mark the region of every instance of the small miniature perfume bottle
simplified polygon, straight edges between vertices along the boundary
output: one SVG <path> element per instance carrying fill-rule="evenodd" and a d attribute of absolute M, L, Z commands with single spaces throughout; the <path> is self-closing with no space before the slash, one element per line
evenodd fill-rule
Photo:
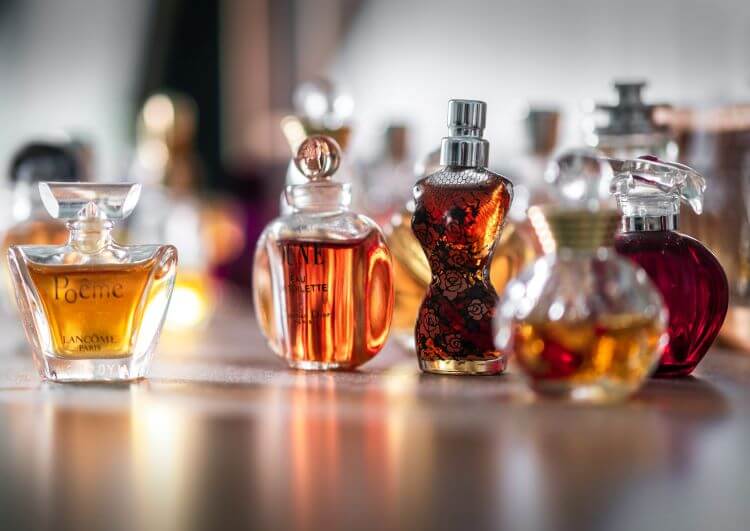
<path fill-rule="evenodd" d="M 272 349 L 292 367 L 300 369 L 352 369 L 368 361 L 381 350 L 389 334 L 393 304 L 393 277 L 391 256 L 380 229 L 372 220 L 348 210 L 351 197 L 349 184 L 333 182 L 331 178 L 338 167 L 341 153 L 334 140 L 325 136 L 312 136 L 302 143 L 295 159 L 296 167 L 309 180 L 305 183 L 286 187 L 286 199 L 293 212 L 276 219 L 267 226 L 257 243 L 253 273 L 253 292 L 258 322 Z"/>
<path fill-rule="evenodd" d="M 586 150 L 566 153 L 556 160 L 557 175 L 554 182 L 563 195 L 562 204 L 530 208 L 530 219 L 541 240 L 550 252 L 530 266 L 508 285 L 499 304 L 495 325 L 497 347 L 511 349 L 525 377 L 533 390 L 541 394 L 575 401 L 606 402 L 622 399 L 639 388 L 655 367 L 666 342 L 666 313 L 660 296 L 644 271 L 617 255 L 612 248 L 619 216 L 617 210 L 601 202 L 606 198 L 611 171 L 594 153 Z"/>
<path fill-rule="evenodd" d="M 615 82 L 614 87 L 618 93 L 618 101 L 615 105 L 597 104 L 596 110 L 606 115 L 606 123 L 596 128 L 587 138 L 587 143 L 608 156 L 627 159 L 645 155 L 655 155 L 662 159 L 675 160 L 678 155 L 678 147 L 667 127 L 657 123 L 654 118 L 654 111 L 661 106 L 643 103 L 642 92 L 647 83 L 642 82 Z"/>
<path fill-rule="evenodd" d="M 728 282 L 723 268 L 712 252 L 697 240 L 676 231 L 681 200 L 687 202 L 698 215 L 702 210 L 702 198 L 706 186 L 704 177 L 685 165 L 660 161 L 652 156 L 629 160 L 609 160 L 615 172 L 612 189 L 622 211 L 622 230 L 616 240 L 616 250 L 642 267 L 660 290 L 669 310 L 669 343 L 663 354 L 656 374 L 663 376 L 682 376 L 690 374 L 706 353 L 721 329 L 728 307 Z"/>
<path fill-rule="evenodd" d="M 487 170 L 489 144 L 482 136 L 486 118 L 486 106 L 484 102 L 468 100 L 449 100 L 448 123 L 450 135 L 442 140 L 440 161 L 442 168 L 419 181 L 414 188 L 415 207 L 411 227 L 429 262 L 432 277 L 426 296 L 421 304 L 415 328 L 415 342 L 420 369 L 429 372 L 455 374 L 495 374 L 504 371 L 506 362 L 505 355 L 493 346 L 492 323 L 497 296 L 490 282 L 489 266 L 496 241 L 501 230 L 512 199 L 512 183 L 505 178 Z"/>
<path fill-rule="evenodd" d="M 144 377 L 159 336 L 174 284 L 177 260 L 176 248 L 168 245 L 120 246 L 112 240 L 111 233 L 114 223 L 125 218 L 133 211 L 140 195 L 140 185 L 63 183 L 48 182 L 38 185 L 42 200 L 52 218 L 65 221 L 70 232 L 67 244 L 61 246 L 43 245 L 11 246 L 7 253 L 18 305 L 36 365 L 43 379 L 57 381 L 126 381 Z"/>

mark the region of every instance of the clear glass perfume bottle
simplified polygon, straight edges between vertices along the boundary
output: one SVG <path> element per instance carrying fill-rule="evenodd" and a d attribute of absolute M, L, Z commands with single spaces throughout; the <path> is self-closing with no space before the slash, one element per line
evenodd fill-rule
<path fill-rule="evenodd" d="M 606 116 L 606 122 L 587 135 L 587 143 L 608 156 L 619 158 L 633 158 L 644 155 L 653 155 L 665 160 L 675 160 L 678 155 L 678 147 L 667 127 L 658 124 L 654 118 L 654 112 L 660 106 L 643 103 L 642 92 L 647 83 L 640 81 L 638 82 L 615 82 L 614 87 L 618 94 L 618 101 L 615 105 L 598 104 L 595 109 Z"/>
<path fill-rule="evenodd" d="M 79 162 L 72 150 L 67 145 L 47 142 L 31 142 L 20 148 L 14 156 L 11 164 L 10 175 L 12 183 L 10 217 L 10 223 L 3 235 L 1 254 L 6 257 L 10 245 L 62 245 L 68 240 L 68 231 L 63 223 L 49 217 L 39 197 L 38 184 L 43 181 L 54 181 L 75 182 L 80 181 L 83 171 Z M 2 260 L 4 301 L 15 312 L 16 306 L 11 277 L 7 267 L 7 261 Z"/>
<path fill-rule="evenodd" d="M 505 355 L 493 346 L 492 323 L 497 296 L 490 282 L 489 266 L 495 244 L 501 230 L 512 199 L 512 185 L 509 180 L 486 169 L 489 145 L 482 135 L 486 119 L 486 106 L 484 102 L 468 100 L 449 100 L 448 125 L 451 135 L 443 139 L 441 147 L 441 169 L 420 180 L 414 188 L 415 209 L 412 220 L 412 230 L 423 249 L 431 268 L 431 282 L 420 308 L 415 327 L 415 342 L 420 369 L 429 372 L 455 374 L 497 374 L 505 369 Z"/>
<path fill-rule="evenodd" d="M 174 284 L 177 260 L 176 248 L 168 245 L 120 246 L 112 240 L 111 233 L 114 223 L 125 218 L 133 211 L 140 195 L 140 185 L 63 183 L 49 182 L 38 185 L 42 201 L 52 217 L 66 222 L 70 240 L 63 246 L 39 245 L 10 246 L 8 255 L 17 301 L 37 368 L 44 379 L 56 381 L 125 381 L 144 377 L 159 336 Z"/>
<path fill-rule="evenodd" d="M 314 135 L 303 142 L 295 158 L 296 167 L 309 181 L 305 184 L 287 186 L 286 199 L 293 212 L 276 219 L 267 226 L 257 244 L 253 272 L 253 292 L 258 322 L 272 349 L 292 367 L 302 369 L 352 369 L 368 361 L 380 351 L 389 335 L 393 304 L 393 276 L 390 252 L 378 227 L 372 220 L 348 210 L 351 199 L 350 185 L 330 180 L 339 165 L 340 149 L 332 138 Z"/>
<path fill-rule="evenodd" d="M 530 217 L 541 241 L 553 244 L 550 252 L 530 266 L 508 285 L 499 304 L 495 325 L 497 348 L 511 349 L 531 388 L 541 394 L 577 401 L 605 402 L 622 399 L 639 388 L 655 367 L 666 342 L 666 313 L 660 295 L 644 271 L 618 255 L 612 248 L 619 216 L 617 210 L 604 204 L 612 171 L 593 152 L 573 151 L 561 156 L 555 165 L 559 172 L 554 182 L 563 193 L 562 204 L 531 208 Z"/>
<path fill-rule="evenodd" d="M 622 229 L 616 240 L 616 248 L 619 253 L 630 258 L 644 269 L 659 289 L 669 310 L 669 343 L 662 356 L 657 372 L 660 376 L 683 376 L 691 373 L 703 357 L 719 333 L 727 312 L 729 295 L 727 277 L 721 265 L 712 252 L 697 240 L 676 230 L 681 201 L 688 203 L 696 214 L 701 214 L 703 193 L 706 187 L 705 180 L 700 174 L 685 165 L 660 161 L 652 157 L 628 160 L 609 160 L 615 171 L 612 189 L 622 211 Z"/>

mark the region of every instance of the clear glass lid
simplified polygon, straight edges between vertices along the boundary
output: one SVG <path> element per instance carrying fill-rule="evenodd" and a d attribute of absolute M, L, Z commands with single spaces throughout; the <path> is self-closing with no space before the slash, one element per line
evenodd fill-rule
<path fill-rule="evenodd" d="M 315 135 L 304 140 L 298 149 L 297 153 L 293 160 L 296 166 L 308 181 L 303 184 L 287 186 L 285 193 L 288 204 L 297 210 L 318 210 L 323 211 L 347 208 L 351 201 L 351 189 L 348 183 L 333 182 L 332 177 L 338 169 L 341 161 L 341 150 L 335 140 L 325 135 Z"/>
<path fill-rule="evenodd" d="M 648 156 L 635 159 L 622 160 L 616 159 L 607 159 L 613 170 L 614 176 L 610 189 L 625 216 L 671 216 L 679 213 L 680 201 L 684 201 L 698 214 L 702 213 L 703 197 L 706 187 L 706 180 L 699 172 L 685 165 L 674 162 L 667 162 Z"/>
<path fill-rule="evenodd" d="M 47 211 L 53 218 L 68 221 L 105 220 L 114 222 L 124 219 L 130 215 L 134 209 L 140 196 L 141 184 L 106 184 L 55 182 L 41 182 L 38 187 L 42 201 Z"/>

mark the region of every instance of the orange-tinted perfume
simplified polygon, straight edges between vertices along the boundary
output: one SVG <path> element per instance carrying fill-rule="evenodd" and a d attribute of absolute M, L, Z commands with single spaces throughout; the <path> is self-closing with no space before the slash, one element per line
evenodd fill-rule
<path fill-rule="evenodd" d="M 391 256 L 380 229 L 372 220 L 349 210 L 351 195 L 349 185 L 330 180 L 339 165 L 340 151 L 333 138 L 313 135 L 302 143 L 295 159 L 296 166 L 307 179 L 307 183 L 286 187 L 286 201 L 293 211 L 270 223 L 261 236 L 256 249 L 253 276 L 254 301 L 258 322 L 272 349 L 292 367 L 302 369 L 352 369 L 368 361 L 379 352 L 389 334 L 393 304 L 393 277 Z"/>

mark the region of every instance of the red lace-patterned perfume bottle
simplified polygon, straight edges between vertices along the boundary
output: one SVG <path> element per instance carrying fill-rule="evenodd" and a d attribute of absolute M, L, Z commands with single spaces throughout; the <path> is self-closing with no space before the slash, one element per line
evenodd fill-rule
<path fill-rule="evenodd" d="M 728 283 L 724 270 L 714 255 L 699 241 L 676 231 L 680 201 L 686 201 L 696 213 L 701 214 L 705 179 L 688 166 L 660 161 L 652 157 L 630 160 L 610 160 L 616 174 L 612 187 L 623 214 L 622 230 L 616 240 L 616 251 L 628 257 L 644 268 L 661 293 L 669 312 L 668 330 L 670 341 L 661 358 L 656 374 L 662 376 L 684 376 L 690 374 L 701 360 L 719 333 L 728 308 Z"/>
<path fill-rule="evenodd" d="M 428 372 L 455 374 L 492 374 L 502 372 L 505 367 L 505 355 L 493 346 L 492 321 L 498 296 L 489 281 L 489 264 L 496 239 L 501 229 L 512 198 L 512 184 L 506 179 L 485 169 L 489 143 L 481 137 L 485 122 L 486 104 L 478 101 L 450 100 L 448 122 L 450 136 L 443 139 L 441 150 L 441 169 L 419 181 L 415 187 L 415 208 L 412 220 L 412 229 L 428 259 L 432 274 L 431 284 L 420 308 L 415 330 L 416 350 L 421 369 Z"/>

